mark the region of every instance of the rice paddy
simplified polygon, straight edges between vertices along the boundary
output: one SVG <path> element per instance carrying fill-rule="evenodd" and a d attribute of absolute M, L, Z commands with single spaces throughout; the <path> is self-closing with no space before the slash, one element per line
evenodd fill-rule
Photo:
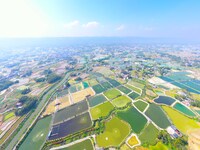
<path fill-rule="evenodd" d="M 122 92 L 126 94 L 130 93 L 132 91 L 130 89 L 124 86 L 119 86 L 118 89 Z"/>
<path fill-rule="evenodd" d="M 121 94 L 118 90 L 113 88 L 114 89 L 107 90 L 109 91 L 104 92 L 104 94 L 109 100 L 110 98 L 110 100 L 120 96 Z"/>
<path fill-rule="evenodd" d="M 103 94 L 99 94 L 101 95 L 98 95 L 91 97 L 88 99 L 89 105 L 91 107 L 93 107 L 106 101 L 107 101 L 105 96 Z"/>
<path fill-rule="evenodd" d="M 103 88 L 100 84 L 99 84 L 92 86 L 92 87 L 96 94 L 98 94 L 103 92 L 107 89 Z"/>
<path fill-rule="evenodd" d="M 180 103 L 177 103 L 172 107 L 186 115 L 191 117 L 195 117 L 196 115 L 189 109 L 185 106 Z"/>
<path fill-rule="evenodd" d="M 139 109 L 142 113 L 144 111 L 148 104 L 147 103 L 140 100 L 139 100 L 135 102 L 134 103 L 134 104 L 138 110 Z"/>
<path fill-rule="evenodd" d="M 140 96 L 138 93 L 134 92 L 133 92 L 128 95 L 132 100 L 134 100 Z"/>
<path fill-rule="evenodd" d="M 127 96 L 123 95 L 119 97 L 118 97 L 113 100 L 112 101 L 112 102 L 115 106 L 119 108 L 122 107 L 126 106 L 127 104 L 131 102 L 131 101 Z"/>
<path fill-rule="evenodd" d="M 174 99 L 170 97 L 164 96 L 160 96 L 154 100 L 155 102 L 159 104 L 163 104 L 170 105 L 175 102 L 175 99 Z"/>

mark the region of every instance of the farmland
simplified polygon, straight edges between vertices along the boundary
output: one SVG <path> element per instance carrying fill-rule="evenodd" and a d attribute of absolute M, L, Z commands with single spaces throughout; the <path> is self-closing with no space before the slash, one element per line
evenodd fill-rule
<path fill-rule="evenodd" d="M 191 117 L 195 117 L 196 115 L 189 109 L 185 106 L 180 103 L 177 103 L 172 107 L 186 115 Z"/>
<path fill-rule="evenodd" d="M 88 82 L 82 82 L 84 89 L 89 87 L 89 86 Z"/>
<path fill-rule="evenodd" d="M 141 131 L 144 127 L 147 122 L 147 119 L 139 112 L 133 107 L 129 108 L 128 110 L 124 111 L 119 111 L 117 114 L 118 117 L 123 120 L 129 123 L 133 131 L 138 134 L 138 133 L 142 132 Z"/>
<path fill-rule="evenodd" d="M 111 89 L 105 92 L 104 93 L 105 96 L 109 99 L 113 99 L 121 95 L 121 94 L 118 90 L 114 89 Z"/>
<path fill-rule="evenodd" d="M 200 128 L 200 126 L 198 122 L 184 115 L 172 108 L 166 106 L 162 106 L 162 107 L 166 113 L 167 113 L 169 117 L 172 121 L 175 126 L 182 132 L 185 134 L 187 134 L 187 132 L 193 129 Z"/>
<path fill-rule="evenodd" d="M 134 92 L 133 92 L 128 95 L 132 100 L 134 100 L 140 96 L 140 95 Z"/>
<path fill-rule="evenodd" d="M 100 84 L 99 84 L 92 86 L 92 87 L 96 94 L 98 94 L 103 92 L 107 89 L 103 88 Z"/>
<path fill-rule="evenodd" d="M 28 135 L 25 140 L 22 144 L 19 149 L 22 150 L 27 150 L 27 149 L 31 150 L 40 149 L 40 148 L 44 143 L 49 132 L 50 124 L 52 118 L 50 115 L 49 117 L 45 117 L 45 118 L 38 121 L 32 130 Z"/>
<path fill-rule="evenodd" d="M 97 135 L 96 139 L 98 146 L 102 147 L 117 146 L 118 146 L 123 142 L 130 132 L 130 128 L 128 124 L 115 117 L 112 118 L 112 119 L 107 122 L 106 121 L 105 128 L 104 132 L 99 135 Z"/>
<path fill-rule="evenodd" d="M 72 96 L 74 103 L 76 103 L 85 99 L 87 98 L 85 97 L 93 96 L 95 94 L 91 88 L 89 88 L 73 93 Z"/>
<path fill-rule="evenodd" d="M 165 114 L 160 107 L 154 104 L 150 104 L 150 105 L 146 112 L 145 113 L 153 122 L 161 128 L 165 128 L 164 129 L 171 125 L 170 121 L 168 119 Z"/>
<path fill-rule="evenodd" d="M 97 105 L 106 101 L 106 99 L 104 95 L 100 94 L 101 95 L 97 95 L 89 98 L 88 100 L 90 107 L 93 107 Z"/>
<path fill-rule="evenodd" d="M 175 102 L 175 99 L 174 99 L 170 97 L 164 96 L 160 96 L 154 100 L 155 102 L 159 104 L 163 104 L 170 105 Z"/>
<path fill-rule="evenodd" d="M 110 78 L 106 78 L 108 82 L 109 81 L 112 85 L 112 86 L 116 87 L 120 85 L 122 85 L 117 81 L 115 80 Z"/>
<path fill-rule="evenodd" d="M 119 86 L 118 89 L 124 93 L 127 94 L 131 92 L 132 91 L 128 88 L 124 86 Z"/>
<path fill-rule="evenodd" d="M 95 120 L 101 117 L 105 117 L 105 116 L 109 115 L 109 114 L 114 108 L 114 107 L 110 102 L 106 102 L 90 109 L 91 115 L 93 120 Z"/>
<path fill-rule="evenodd" d="M 119 107 L 123 107 L 127 105 L 127 104 L 131 102 L 131 101 L 127 96 L 123 95 L 119 97 L 118 97 L 113 100 L 112 101 L 112 102 L 115 106 L 119 108 Z"/>
<path fill-rule="evenodd" d="M 113 87 L 112 86 L 109 82 L 102 82 L 101 84 L 105 89 L 109 89 Z"/>
<path fill-rule="evenodd" d="M 147 103 L 140 100 L 139 100 L 135 102 L 134 101 L 134 105 L 142 112 L 144 111 L 148 104 Z"/>
<path fill-rule="evenodd" d="M 125 85 L 125 86 L 134 91 L 138 93 L 141 93 L 141 89 L 135 87 L 128 84 Z"/>

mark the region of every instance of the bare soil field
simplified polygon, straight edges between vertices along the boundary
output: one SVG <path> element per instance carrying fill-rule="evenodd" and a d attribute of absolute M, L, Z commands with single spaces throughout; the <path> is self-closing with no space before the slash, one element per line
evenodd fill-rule
<path fill-rule="evenodd" d="M 88 88 L 74 93 L 73 92 L 72 96 L 74 103 L 76 103 L 85 99 L 87 95 L 88 96 L 92 96 L 95 95 L 94 90 L 93 92 L 92 88 Z"/>

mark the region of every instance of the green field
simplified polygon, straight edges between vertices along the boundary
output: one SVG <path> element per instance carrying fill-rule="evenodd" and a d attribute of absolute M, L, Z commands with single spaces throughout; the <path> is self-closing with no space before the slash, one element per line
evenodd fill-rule
<path fill-rule="evenodd" d="M 65 148 L 59 149 L 60 150 L 94 150 L 93 144 L 92 143 L 90 139 L 87 139 L 83 141 L 70 146 Z"/>
<path fill-rule="evenodd" d="M 145 85 L 136 81 L 129 81 L 129 85 L 130 84 L 138 88 L 143 89 Z"/>
<path fill-rule="evenodd" d="M 13 112 L 8 112 L 4 114 L 4 122 L 9 119 L 15 116 L 15 113 Z"/>
<path fill-rule="evenodd" d="M 119 86 L 118 89 L 124 93 L 127 94 L 131 92 L 132 91 L 128 88 L 124 86 Z"/>
<path fill-rule="evenodd" d="M 90 107 L 93 107 L 97 105 L 106 101 L 106 97 L 102 94 L 98 95 L 97 95 L 89 98 L 88 102 L 89 102 Z"/>
<path fill-rule="evenodd" d="M 134 92 L 133 92 L 128 95 L 131 99 L 133 99 L 134 100 L 140 96 L 138 93 Z"/>
<path fill-rule="evenodd" d="M 196 115 L 189 109 L 180 103 L 176 103 L 173 107 L 174 108 L 186 115 L 191 117 L 195 117 Z"/>
<path fill-rule="evenodd" d="M 104 82 L 100 84 L 106 89 L 108 89 L 112 88 L 112 86 L 109 82 Z"/>
<path fill-rule="evenodd" d="M 154 146 L 150 146 L 149 149 L 152 150 L 169 150 L 169 148 L 161 142 L 159 142 Z"/>
<path fill-rule="evenodd" d="M 110 102 L 106 102 L 90 109 L 91 115 L 93 120 L 95 120 L 101 117 L 105 117 L 105 116 L 109 115 L 109 114 L 114 108 L 114 107 Z"/>
<path fill-rule="evenodd" d="M 76 86 L 74 85 L 72 86 L 70 86 L 69 89 L 70 93 L 74 93 L 77 92 Z"/>
<path fill-rule="evenodd" d="M 93 86 L 98 84 L 97 80 L 95 79 L 90 79 L 89 82 L 90 86 Z"/>
<path fill-rule="evenodd" d="M 100 84 L 99 84 L 92 86 L 92 87 L 96 94 L 98 94 L 103 92 L 107 89 L 103 88 Z"/>
<path fill-rule="evenodd" d="M 147 119 L 137 110 L 135 109 L 137 108 L 132 107 L 127 110 L 125 111 L 119 111 L 117 114 L 118 117 L 125 121 L 129 123 L 132 129 L 135 133 L 139 134 L 144 127 L 147 122 Z"/>
<path fill-rule="evenodd" d="M 33 150 L 40 149 L 41 147 L 44 143 L 49 132 L 50 124 L 52 117 L 50 116 L 46 117 L 44 119 L 40 119 L 33 128 L 31 132 L 28 135 L 25 140 L 19 148 L 19 150 Z"/>
<path fill-rule="evenodd" d="M 153 103 L 152 104 L 148 104 L 150 105 L 148 109 L 146 110 L 145 114 L 157 125 L 161 128 L 165 129 L 166 128 L 171 125 L 170 121 L 168 119 L 165 114 L 160 107 L 160 106 L 157 105 Z"/>
<path fill-rule="evenodd" d="M 108 79 L 106 80 L 110 82 L 109 83 L 113 84 L 111 85 L 115 87 L 121 85 L 118 81 L 115 80 L 110 78 L 105 78 Z"/>
<path fill-rule="evenodd" d="M 108 147 L 112 146 L 116 147 L 120 145 L 126 138 L 129 134 L 130 132 L 130 128 L 128 124 L 122 121 L 118 118 L 117 117 L 113 117 L 112 119 L 105 123 L 105 129 L 103 133 L 99 135 L 96 136 L 97 145 L 100 147 Z"/>
<path fill-rule="evenodd" d="M 111 89 L 105 92 L 104 93 L 105 96 L 109 99 L 113 99 L 121 95 L 121 93 L 116 89 Z"/>
<path fill-rule="evenodd" d="M 82 82 L 84 89 L 89 87 L 89 86 L 88 82 L 84 81 L 85 82 Z"/>
<path fill-rule="evenodd" d="M 143 145 L 144 144 L 146 143 L 151 145 L 155 144 L 157 136 L 158 136 L 159 131 L 151 122 L 143 131 L 139 136 L 139 138 Z"/>
<path fill-rule="evenodd" d="M 123 107 L 127 105 L 127 104 L 131 102 L 131 101 L 127 96 L 123 95 L 119 97 L 118 97 L 113 100 L 112 101 L 112 102 L 115 106 L 119 108 L 119 107 Z"/>
<path fill-rule="evenodd" d="M 194 120 L 189 118 L 189 117 L 186 116 L 172 108 L 167 106 L 162 106 L 162 107 L 166 113 L 167 113 L 169 117 L 172 121 L 173 123 L 182 133 L 187 134 L 188 131 L 193 129 L 200 128 L 200 124 Z"/>
<path fill-rule="evenodd" d="M 125 85 L 125 86 L 134 91 L 138 93 L 141 93 L 141 89 L 135 87 L 128 84 Z"/>
<path fill-rule="evenodd" d="M 139 100 L 135 102 L 134 101 L 134 105 L 142 112 L 144 111 L 148 104 L 140 100 Z"/>

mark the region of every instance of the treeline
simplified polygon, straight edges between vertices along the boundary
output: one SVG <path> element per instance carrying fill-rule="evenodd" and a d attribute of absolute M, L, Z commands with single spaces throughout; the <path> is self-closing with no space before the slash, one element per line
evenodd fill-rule
<path fill-rule="evenodd" d="M 27 113 L 31 110 L 35 108 L 37 105 L 38 99 L 37 97 L 33 97 L 23 96 L 19 99 L 18 103 L 21 103 L 22 106 L 21 107 L 16 109 L 15 114 L 17 116 L 21 116 Z"/>
<path fill-rule="evenodd" d="M 14 82 L 12 81 L 7 80 L 3 80 L 1 81 L 0 82 L 0 91 L 2 91 L 8 88 L 12 85 L 19 82 L 18 80 Z"/>

